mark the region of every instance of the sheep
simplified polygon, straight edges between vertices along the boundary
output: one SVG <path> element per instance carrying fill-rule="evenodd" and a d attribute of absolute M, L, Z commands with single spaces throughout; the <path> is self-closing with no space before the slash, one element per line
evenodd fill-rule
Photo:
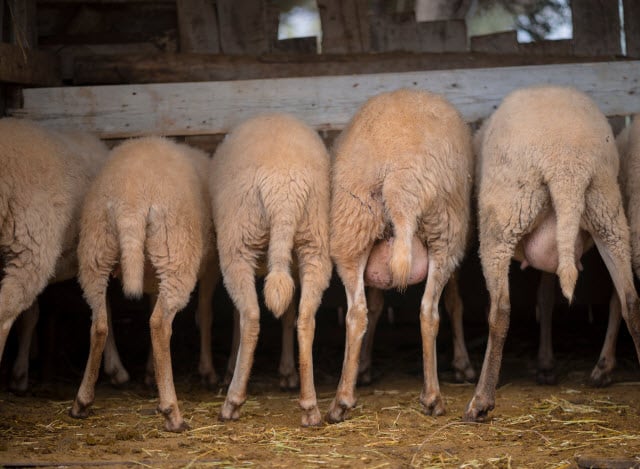
<path fill-rule="evenodd" d="M 332 196 L 330 222 L 330 252 L 346 292 L 347 302 L 345 355 L 340 383 L 327 415 L 328 422 L 341 422 L 356 402 L 354 390 L 362 339 L 367 327 L 367 304 L 364 287 L 368 282 L 378 288 L 404 288 L 409 284 L 427 279 L 420 310 L 421 329 L 423 344 L 424 385 L 420 399 L 427 414 L 440 415 L 446 411 L 438 384 L 435 341 L 439 325 L 438 305 L 442 290 L 464 255 L 470 218 L 470 199 L 473 163 L 470 130 L 455 108 L 441 96 L 424 91 L 403 89 L 374 96 L 363 105 L 340 135 L 336 143 L 332 176 Z M 381 275 L 374 273 L 376 263 L 384 266 Z"/>
<path fill-rule="evenodd" d="M 631 260 L 633 270 L 636 276 L 640 279 L 640 114 L 634 116 L 632 123 L 623 129 L 616 139 L 616 143 L 620 159 L 620 166 L 619 181 L 626 213 L 630 228 Z M 621 306 L 619 298 L 613 293 L 609 307 L 609 320 L 604 344 L 597 363 L 592 372 L 590 378 L 592 384 L 602 386 L 610 384 L 612 380 L 611 373 L 616 364 L 615 353 L 618 333 L 621 321 Z"/>
<path fill-rule="evenodd" d="M 476 376 L 475 371 L 471 364 L 464 339 L 463 318 L 463 305 L 458 286 L 458 273 L 456 269 L 452 274 L 443 291 L 444 306 L 449 315 L 451 322 L 453 345 L 453 355 L 452 364 L 456 382 L 472 382 Z M 372 362 L 373 340 L 378 321 L 382 313 L 384 305 L 383 289 L 372 287 L 365 278 L 366 294 L 366 300 L 368 311 L 368 320 L 367 329 L 363 339 L 360 354 L 357 378 L 358 385 L 367 385 L 372 383 L 371 368 Z M 378 268 L 378 275 L 385 269 L 384 275 L 389 279 L 388 260 L 386 268 L 381 265 Z M 369 259 L 369 267 L 372 260 L 377 263 L 373 252 Z"/>
<path fill-rule="evenodd" d="M 305 426 L 321 424 L 313 378 L 312 345 L 315 326 L 315 317 L 323 292 L 328 286 L 332 269 L 329 253 L 328 232 L 329 189 L 329 156 L 319 136 L 304 123 L 290 115 L 274 113 L 252 117 L 233 129 L 218 148 L 211 162 L 209 183 L 220 264 L 224 284 L 240 316 L 240 341 L 234 373 L 219 415 L 220 420 L 238 419 L 246 396 L 246 389 L 259 331 L 259 307 L 254 276 L 265 274 L 264 291 L 265 304 L 276 317 L 281 317 L 291 304 L 295 286 L 291 272 L 292 250 L 296 256 L 296 269 L 301 289 L 297 323 L 299 354 L 301 423 Z"/>
<path fill-rule="evenodd" d="M 0 122 L 0 159 L 2 166 L 0 173 L 0 251 L 4 274 L 0 289 L 0 362 L 8 334 L 14 322 L 23 311 L 18 354 L 12 372 L 10 389 L 23 393 L 28 387 L 28 357 L 32 334 L 37 322 L 39 310 L 36 298 L 48 284 L 75 277 L 77 260 L 75 253 L 78 231 L 77 215 L 89 184 L 106 160 L 108 149 L 97 137 L 79 132 L 59 132 L 47 129 L 35 122 L 4 117 Z M 119 376 L 123 380 L 129 377 Z"/>
<path fill-rule="evenodd" d="M 535 267 L 539 262 L 558 275 L 563 295 L 571 302 L 578 274 L 576 250 L 577 239 L 584 230 L 591 236 L 609 271 L 622 305 L 622 311 L 640 357 L 640 306 L 632 280 L 628 227 L 617 182 L 619 162 L 614 139 L 608 122 L 595 103 L 583 93 L 570 87 L 540 86 L 517 90 L 508 95 L 489 119 L 484 123 L 474 138 L 474 146 L 477 150 L 477 180 L 480 247 L 479 251 L 484 275 L 490 296 L 489 337 L 482 370 L 475 392 L 464 412 L 464 420 L 481 421 L 493 409 L 503 347 L 508 327 L 510 310 L 508 271 L 510 262 L 515 253 L 522 255 Z M 557 254 L 551 262 L 536 248 L 554 245 Z M 543 233 L 535 232 L 548 221 L 550 216 L 555 218 L 555 229 L 542 229 Z"/>
<path fill-rule="evenodd" d="M 630 227 L 632 258 L 632 266 L 636 276 L 640 278 L 640 114 L 636 114 L 633 119 L 632 123 L 621 132 L 616 140 L 619 151 L 621 163 L 620 174 L 620 182 Z"/>
<path fill-rule="evenodd" d="M 300 383 L 295 364 L 295 350 L 294 352 L 296 312 L 293 300 L 281 318 L 282 325 L 281 348 L 281 353 L 278 370 L 279 376 L 279 386 L 282 391 L 292 391 L 298 389 Z M 240 342 L 240 316 L 238 310 L 234 306 L 233 311 L 233 332 L 230 357 L 227 362 L 227 370 L 223 381 L 223 385 L 228 386 L 231 382 L 235 369 Z"/>
<path fill-rule="evenodd" d="M 168 431 L 179 432 L 189 428 L 181 416 L 174 387 L 170 353 L 171 324 L 176 313 L 185 307 L 198 278 L 212 266 L 214 240 L 206 178 L 208 158 L 203 152 L 161 137 L 145 137 L 124 142 L 113 149 L 107 163 L 90 188 L 82 210 L 80 236 L 78 248 L 79 281 L 86 299 L 93 312 L 89 356 L 83 378 L 70 411 L 72 417 L 85 418 L 95 396 L 95 386 L 105 341 L 109 331 L 106 292 L 110 275 L 119 271 L 125 295 L 139 298 L 144 291 L 157 289 L 158 295 L 150 319 L 151 338 L 159 400 L 158 410 L 165 418 L 164 428 Z"/>

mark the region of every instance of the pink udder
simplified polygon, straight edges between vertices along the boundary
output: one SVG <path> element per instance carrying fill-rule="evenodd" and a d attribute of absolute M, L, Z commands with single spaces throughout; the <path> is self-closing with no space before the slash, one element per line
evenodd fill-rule
<path fill-rule="evenodd" d="M 557 243 L 557 220 L 554 212 L 550 212 L 536 228 L 535 230 L 523 237 L 521 243 L 523 251 L 524 259 L 518 259 L 522 261 L 521 269 L 523 269 L 530 265 L 536 269 L 551 273 L 556 273 L 559 262 L 559 257 Z M 575 243 L 575 257 L 577 265 L 581 270 L 580 259 L 585 249 L 585 242 L 584 238 L 587 237 L 586 232 L 580 232 L 577 237 Z"/>
<path fill-rule="evenodd" d="M 394 237 L 382 240 L 376 242 L 369 256 L 364 275 L 365 285 L 385 290 L 398 286 L 393 284 L 389 263 L 391 256 L 391 249 L 394 241 Z M 424 281 L 427 276 L 428 264 L 428 253 L 427 249 L 418 237 L 414 236 L 412 242 L 412 250 L 411 255 L 412 261 L 408 284 L 411 285 Z"/>

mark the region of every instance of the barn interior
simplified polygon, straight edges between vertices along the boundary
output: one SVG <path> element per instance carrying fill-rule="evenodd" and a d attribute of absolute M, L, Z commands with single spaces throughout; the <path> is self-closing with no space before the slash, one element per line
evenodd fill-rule
<path fill-rule="evenodd" d="M 437 73 L 494 69 L 505 75 L 522 72 L 540 80 L 563 74 L 566 67 L 597 64 L 635 66 L 636 80 L 625 87 L 601 74 L 594 83 L 575 85 L 605 89 L 616 103 L 605 110 L 616 135 L 640 109 L 640 2 L 633 0 L 390 0 L 0 0 L 0 104 L 5 116 L 33 118 L 53 127 L 77 126 L 100 135 L 111 147 L 128 138 L 152 134 L 165 135 L 213 153 L 237 118 L 230 114 L 193 127 L 194 118 L 182 109 L 172 117 L 169 98 L 160 94 L 157 118 L 125 116 L 121 127 L 100 121 L 100 114 L 117 111 L 102 109 L 104 102 L 75 107 L 67 101 L 100 92 L 109 95 L 110 86 L 136 86 L 149 91 L 153 85 L 172 84 L 178 87 L 199 83 L 255 83 L 299 77 L 303 92 L 312 95 L 318 79 L 337 76 L 366 78 L 381 73 L 395 75 L 414 73 L 439 80 Z M 40 316 L 30 358 L 29 387 L 25 398 L 68 402 L 81 379 L 88 351 L 91 313 L 76 279 L 49 285 L 39 297 Z M 585 255 L 573 302 L 569 304 L 556 284 L 552 333 L 559 385 L 588 381 L 589 372 L 598 359 L 607 324 L 612 285 L 607 269 L 595 248 Z M 375 334 L 371 390 L 399 374 L 421 385 L 422 363 L 419 310 L 424 284 L 385 293 L 385 310 Z M 539 336 L 535 301 L 541 273 L 513 262 L 510 273 L 511 319 L 500 382 L 517 381 L 535 387 Z M 109 286 L 114 337 L 132 382 L 126 386 L 130 392 L 142 392 L 149 349 L 149 299 L 127 300 L 116 279 Z M 334 390 L 340 377 L 344 348 L 346 300 L 341 281 L 335 273 L 316 317 L 314 349 L 316 384 Z M 478 255 L 476 232 L 460 270 L 459 285 L 464 307 L 465 338 L 474 368 L 479 372 L 487 343 L 488 296 Z M 23 404 L 9 390 L 12 364 L 17 354 L 18 334 L 14 326 L 0 364 L 0 408 L 13 409 L 0 427 L 10 431 L 0 439 L 0 464 L 65 460 L 58 454 L 18 451 L 17 440 L 29 438 L 10 423 Z M 195 319 L 196 293 L 185 310 L 178 314 L 173 325 L 172 350 L 175 379 L 182 390 L 202 387 L 198 373 L 199 335 Z M 277 392 L 281 326 L 263 306 L 260 334 L 250 388 L 265 393 Z M 233 305 L 220 281 L 214 298 L 213 355 L 217 374 L 224 376 L 231 347 Z M 614 382 L 636 382 L 639 370 L 634 344 L 623 322 L 618 343 Z M 438 369 L 442 382 L 454 383 L 450 320 L 442 306 L 438 341 Z M 466 455 L 438 466 L 436 460 L 386 456 L 390 466 L 452 467 L 464 462 Z M 340 120 L 312 122 L 329 148 L 345 123 Z M 610 447 L 602 456 L 637 456 L 640 446 L 634 438 L 626 448 Z M 494 460 L 487 454 L 474 467 L 510 467 L 511 460 Z M 293 98 L 267 96 L 261 103 L 268 109 Z M 485 112 L 467 120 L 476 129 Z M 554 461 L 573 460 L 574 454 L 561 453 Z M 490 102 L 480 89 L 474 91 L 476 100 Z M 100 378 L 101 390 L 109 386 L 107 377 Z M 211 394 L 225 395 L 222 383 Z M 372 468 L 376 459 L 357 463 Z M 151 457 L 152 466 L 166 464 Z M 119 391 L 108 391 L 116 400 Z M 68 461 L 87 461 L 79 456 Z"/>

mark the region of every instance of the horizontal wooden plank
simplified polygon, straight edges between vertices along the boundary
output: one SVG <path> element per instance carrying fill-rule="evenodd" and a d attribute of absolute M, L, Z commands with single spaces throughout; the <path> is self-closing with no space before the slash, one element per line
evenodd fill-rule
<path fill-rule="evenodd" d="M 12 83 L 24 85 L 39 85 L 50 86 L 62 84 L 59 62 L 55 54 L 21 47 L 19 45 L 4 43 L 0 43 L 0 82 Z"/>
<path fill-rule="evenodd" d="M 96 132 L 106 139 L 151 134 L 176 135 L 191 135 L 225 133 L 236 124 L 256 114 L 273 111 L 287 112 L 297 116 L 317 129 L 341 129 L 362 103 L 375 94 L 404 87 L 430 90 L 444 95 L 457 107 L 468 121 L 475 121 L 486 117 L 495 109 L 506 94 L 517 88 L 539 84 L 573 85 L 589 94 L 607 115 L 626 115 L 640 110 L 640 61 L 576 64 L 383 74 L 192 83 L 43 88 L 24 90 L 24 108 L 11 110 L 12 115 L 37 120 L 50 127 L 60 129 L 82 129 Z"/>
<path fill-rule="evenodd" d="M 245 80 L 249 79 L 266 78 L 303 77 L 437 70 L 554 64 L 585 62 L 585 59 L 568 56 L 513 54 L 465 53 L 380 53 L 297 55 L 273 54 L 257 57 L 175 53 L 150 54 L 146 52 L 125 54 L 115 50 L 114 54 L 98 53 L 81 55 L 82 51 L 70 54 L 75 60 L 73 79 L 76 85 L 101 84 L 164 83 L 200 81 Z M 612 57 L 589 58 L 589 62 L 612 61 Z"/>

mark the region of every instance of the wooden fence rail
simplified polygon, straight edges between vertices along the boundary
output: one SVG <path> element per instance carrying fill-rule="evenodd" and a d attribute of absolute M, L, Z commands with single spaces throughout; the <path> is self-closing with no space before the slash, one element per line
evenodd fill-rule
<path fill-rule="evenodd" d="M 24 89 L 24 108 L 10 110 L 10 114 L 36 120 L 51 128 L 66 129 L 81 129 L 96 132 L 103 138 L 118 138 L 151 134 L 172 135 L 197 135 L 225 133 L 234 125 L 256 114 L 275 111 L 291 113 L 318 129 L 341 129 L 363 102 L 375 94 L 404 87 L 424 89 L 446 96 L 470 122 L 487 117 L 509 91 L 526 86 L 541 84 L 571 85 L 589 94 L 598 104 L 604 113 L 610 116 L 631 114 L 640 111 L 640 61 L 552 65 L 472 69 L 296 78 L 286 78 L 213 82 L 40 88 Z"/>

